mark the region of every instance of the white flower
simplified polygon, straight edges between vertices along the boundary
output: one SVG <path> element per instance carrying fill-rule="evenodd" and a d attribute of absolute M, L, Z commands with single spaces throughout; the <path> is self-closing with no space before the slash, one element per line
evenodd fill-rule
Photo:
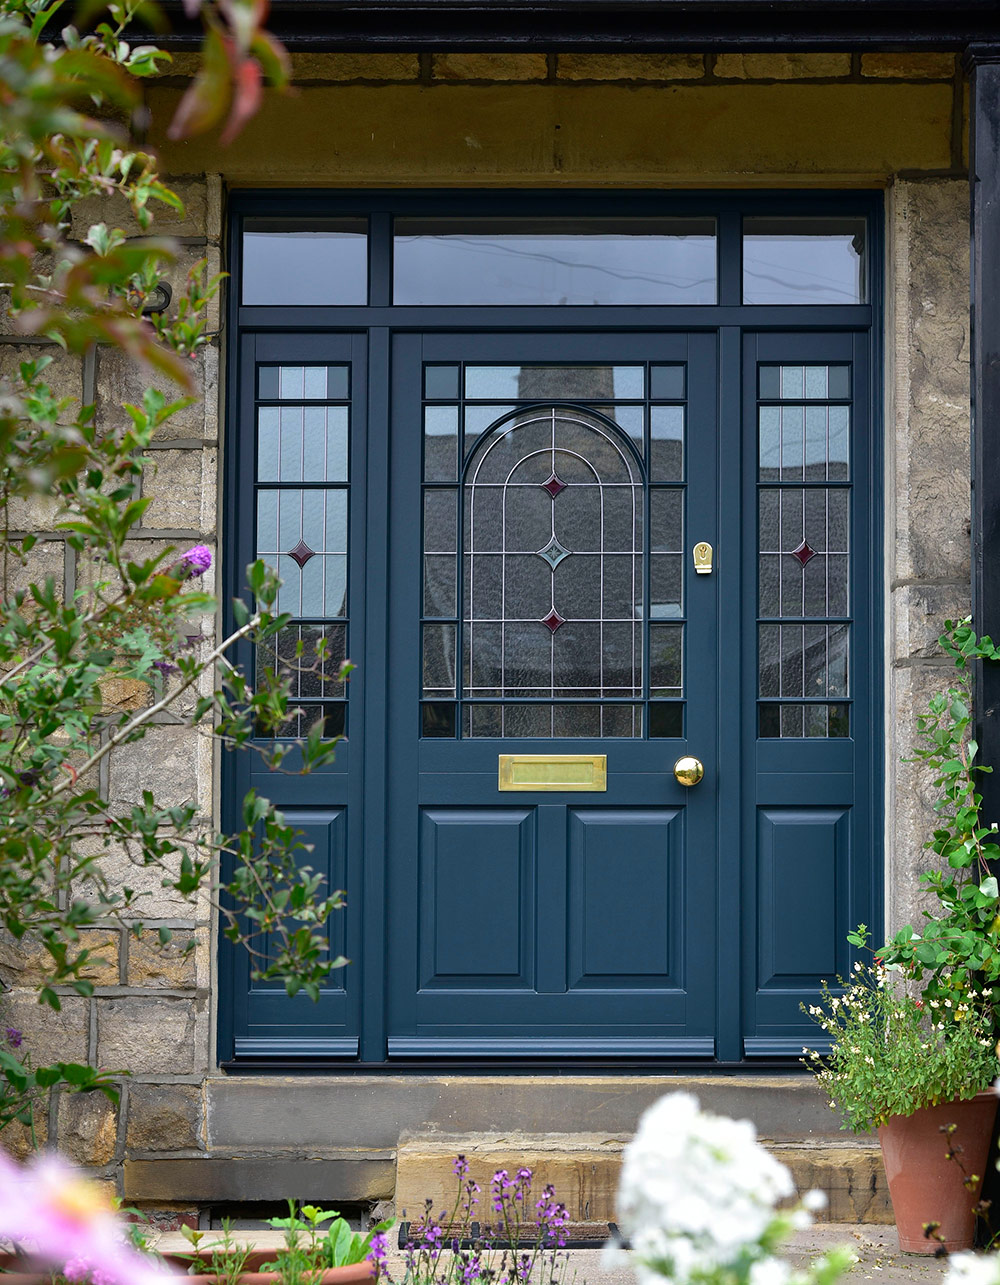
<path fill-rule="evenodd" d="M 945 1285 L 996 1285 L 1000 1280 L 1000 1260 L 997 1255 L 979 1255 L 971 1253 L 957 1253 L 950 1257 L 948 1270 L 945 1280 Z"/>
<path fill-rule="evenodd" d="M 791 1274 L 788 1264 L 775 1258 L 767 1258 L 752 1264 L 749 1274 L 749 1285 L 787 1285 Z"/>
<path fill-rule="evenodd" d="M 828 1199 L 825 1193 L 818 1189 L 811 1189 L 804 1194 L 802 1198 L 802 1204 L 805 1209 L 813 1213 L 817 1213 L 825 1210 L 828 1204 Z"/>
<path fill-rule="evenodd" d="M 624 1232 L 630 1237 L 643 1285 L 668 1275 L 675 1285 L 686 1285 L 692 1275 L 711 1273 L 730 1264 L 747 1249 L 756 1246 L 774 1218 L 777 1203 L 795 1193 L 790 1173 L 757 1142 L 755 1129 L 749 1121 L 735 1121 L 702 1112 L 694 1096 L 678 1092 L 660 1100 L 642 1116 L 634 1141 L 626 1148 L 619 1189 L 619 1211 Z M 787 1274 L 778 1277 L 770 1268 L 750 1285 L 787 1285 Z"/>

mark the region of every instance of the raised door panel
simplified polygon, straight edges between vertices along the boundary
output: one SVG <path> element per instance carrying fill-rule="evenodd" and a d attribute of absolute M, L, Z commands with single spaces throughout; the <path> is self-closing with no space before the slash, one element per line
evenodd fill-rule
<path fill-rule="evenodd" d="M 299 1055 L 340 1057 L 356 1055 L 357 1039 L 352 1028 L 352 1008 L 346 985 L 349 976 L 347 968 L 332 971 L 316 1002 L 301 993 L 289 998 L 281 981 L 249 981 L 245 1033 L 236 1035 L 236 1056 L 247 1058 L 274 1056 L 294 1050 Z M 347 810 L 342 808 L 289 808 L 284 811 L 285 821 L 300 833 L 299 863 L 322 875 L 326 888 L 343 890 L 347 884 Z M 347 954 L 347 918 L 344 911 L 336 911 L 328 922 L 328 950 L 334 957 Z M 280 944 L 265 935 L 254 947 L 268 957 L 273 956 Z"/>
<path fill-rule="evenodd" d="M 427 808 L 421 813 L 418 888 L 419 950 L 421 989 L 476 990 L 493 987 L 529 989 L 533 981 L 535 826 L 532 808 Z"/>
<path fill-rule="evenodd" d="M 679 987 L 683 914 L 683 812 L 679 809 L 580 809 L 572 809 L 569 817 L 568 976 L 571 990 L 625 986 L 632 988 L 674 988 Z"/>

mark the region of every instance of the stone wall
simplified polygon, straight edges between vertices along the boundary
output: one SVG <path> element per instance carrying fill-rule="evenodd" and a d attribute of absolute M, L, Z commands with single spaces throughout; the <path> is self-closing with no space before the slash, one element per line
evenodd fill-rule
<path fill-rule="evenodd" d="M 59 1015 L 38 1005 L 31 985 L 38 976 L 38 958 L 31 949 L 0 941 L 0 1019 L 23 1032 L 35 1064 L 61 1060 L 90 1061 L 108 1069 L 126 1071 L 118 1110 L 100 1095 L 53 1097 L 36 1133 L 118 1188 L 125 1148 L 199 1146 L 203 1110 L 201 1085 L 212 1059 L 211 980 L 213 955 L 208 901 L 192 904 L 161 886 L 162 874 L 133 865 L 126 853 L 110 850 L 101 860 L 112 886 L 128 885 L 141 894 L 111 930 L 84 934 L 103 962 L 90 970 L 95 995 L 84 999 L 66 988 Z M 194 362 L 196 383 L 204 397 L 163 425 L 150 451 L 154 463 L 143 478 L 143 493 L 154 498 L 135 533 L 131 557 L 145 557 L 152 550 L 203 543 L 215 549 L 218 431 L 219 309 L 216 303 L 209 323 L 216 336 Z M 194 799 L 206 820 L 214 814 L 212 735 L 185 726 L 177 715 L 160 714 L 142 742 L 117 750 L 101 768 L 101 785 L 113 805 L 130 805 L 154 782 L 158 802 L 166 806 Z M 140 402 L 143 388 L 155 384 L 176 397 L 176 388 L 148 375 L 117 351 L 101 348 L 81 362 L 42 342 L 29 342 L 10 333 L 9 318 L 4 317 L 0 346 L 0 372 L 12 372 L 27 355 L 51 354 L 55 360 L 42 376 L 58 394 L 97 407 L 98 422 L 108 430 L 126 421 L 123 403 Z M 221 182 L 217 179 L 176 184 L 188 207 L 182 221 L 167 211 L 156 227 L 177 236 L 179 257 L 169 274 L 177 288 L 190 265 L 206 257 L 210 274 L 220 270 Z M 53 574 L 68 597 L 90 572 L 58 533 L 45 530 L 55 507 L 41 499 L 11 510 L 12 527 L 43 532 L 30 566 L 31 575 Z M 125 207 L 86 201 L 74 209 L 73 234 L 83 236 L 92 222 L 103 220 L 138 234 Z M 113 705 L 131 711 L 150 698 L 145 685 L 117 679 L 104 694 Z M 30 1142 L 25 1132 L 14 1127 L 3 1139 L 14 1152 L 24 1153 Z M 173 929 L 175 944 L 159 947 L 156 929 Z M 149 929 L 138 937 L 130 930 L 140 916 Z M 193 935 L 198 943 L 189 954 L 183 947 Z"/>
<path fill-rule="evenodd" d="M 932 829 L 934 792 L 928 774 L 904 759 L 914 742 L 917 717 L 933 693 L 949 683 L 954 668 L 936 644 L 944 620 L 961 618 L 970 612 L 969 307 L 969 192 L 966 180 L 896 181 L 888 202 L 886 389 L 886 589 L 887 593 L 886 882 L 887 921 L 890 932 L 917 919 L 926 900 L 916 879 L 931 863 L 923 845 Z"/>
<path fill-rule="evenodd" d="M 193 60 L 180 54 L 171 77 L 148 88 L 152 139 L 163 152 L 163 171 L 187 203 L 185 217 L 157 221 L 181 241 L 175 286 L 189 263 L 207 255 L 210 273 L 220 266 L 226 185 L 617 186 L 879 186 L 887 188 L 886 470 L 887 862 L 889 926 L 893 928 L 916 912 L 915 879 L 928 818 L 927 783 L 899 760 L 912 740 L 915 713 L 945 672 L 932 647 L 943 618 L 967 611 L 969 579 L 967 185 L 963 170 L 963 87 L 952 55 L 722 55 L 446 54 L 294 55 L 298 97 L 272 96 L 235 145 L 222 151 L 211 138 L 169 143 L 164 131 Z M 121 1184 L 123 1161 L 195 1160 L 207 1151 L 205 1075 L 213 1068 L 212 948 L 207 905 L 194 911 L 120 856 L 110 861 L 115 876 L 151 892 L 142 909 L 154 924 L 201 935 L 193 957 L 130 936 L 126 920 L 109 935 L 93 999 L 68 996 L 59 1018 L 33 1003 L 31 954 L 0 948 L 0 979 L 14 989 L 3 1001 L 9 1022 L 28 1030 L 36 1060 L 91 1057 L 104 1066 L 129 1070 L 118 1114 L 98 1099 L 54 1100 L 40 1132 L 106 1180 Z M 156 469 L 143 484 L 154 499 L 137 538 L 156 544 L 216 543 L 220 390 L 218 337 L 197 362 L 205 400 L 171 420 L 155 443 Z M 144 741 L 117 754 L 104 770 L 113 800 L 128 801 L 153 777 L 177 800 L 195 796 L 206 815 L 214 809 L 211 745 L 207 737 L 164 719 Z M 106 427 L 121 421 L 123 402 L 137 398 L 146 378 L 117 354 L 102 351 L 79 366 L 59 354 L 47 377 L 62 393 L 95 403 Z M 36 566 L 71 590 L 86 571 L 51 531 L 35 550 Z M 78 232 L 100 217 L 127 226 L 126 213 L 87 204 L 75 212 Z M 0 366 L 11 369 L 27 346 L 21 338 L 1 333 Z M 51 514 L 39 503 L 16 519 L 42 531 Z"/>

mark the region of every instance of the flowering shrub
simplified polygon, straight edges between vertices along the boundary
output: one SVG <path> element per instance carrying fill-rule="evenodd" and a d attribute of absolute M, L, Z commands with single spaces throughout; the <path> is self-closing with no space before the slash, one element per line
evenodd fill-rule
<path fill-rule="evenodd" d="M 546 1185 L 539 1195 L 533 1188 L 533 1171 L 523 1166 L 512 1175 L 505 1168 L 494 1172 L 489 1188 L 489 1214 L 481 1222 L 477 1217 L 481 1187 L 470 1176 L 466 1156 L 458 1155 L 452 1167 L 457 1181 L 457 1195 L 451 1210 L 434 1214 L 431 1200 L 427 1201 L 421 1218 L 410 1226 L 410 1236 L 405 1248 L 405 1271 L 403 1285 L 468 1285 L 523 1285 L 534 1278 L 550 1285 L 559 1285 L 566 1271 L 565 1236 L 568 1215 L 564 1205 L 557 1200 L 552 1185 Z M 384 1236 L 371 1246 L 370 1259 L 378 1264 L 381 1275 L 390 1280 Z"/>
<path fill-rule="evenodd" d="M 821 1003 L 805 1010 L 832 1039 L 832 1050 L 824 1064 L 818 1051 L 804 1050 L 804 1059 L 843 1118 L 843 1127 L 862 1132 L 883 1124 L 890 1116 L 911 1114 L 918 1109 L 945 1101 L 969 1099 L 988 1087 L 999 1071 L 990 1014 L 977 1005 L 977 995 L 921 1001 L 892 989 L 889 972 L 877 962 L 869 967 L 859 962 L 839 995 L 823 986 Z"/>
<path fill-rule="evenodd" d="M 28 1166 L 20 1166 L 0 1152 L 0 1237 L 11 1240 L 33 1265 L 56 1270 L 69 1281 L 88 1281 L 93 1285 L 167 1285 L 172 1276 L 157 1260 L 136 1251 L 101 1188 L 85 1179 L 55 1154 L 37 1155 Z"/>
<path fill-rule="evenodd" d="M 938 901 L 934 910 L 925 911 L 922 933 L 906 924 L 879 953 L 887 964 L 901 968 L 906 976 L 922 983 L 923 999 L 955 1007 L 965 1001 L 989 1012 L 996 1034 L 1000 1034 L 1000 1020 L 993 1014 L 1000 1001 L 1000 889 L 995 871 L 1000 855 L 996 825 L 983 823 L 982 796 L 977 789 L 977 775 L 994 769 L 977 763 L 978 745 L 972 737 L 972 665 L 979 661 L 997 662 L 1000 652 L 989 637 L 977 638 L 968 619 L 959 622 L 947 621 L 938 643 L 954 662 L 956 671 L 952 687 L 931 697 L 927 712 L 918 718 L 919 738 L 912 757 L 931 772 L 940 796 L 934 805 L 938 823 L 926 847 L 940 860 L 942 868 L 927 871 L 920 877 Z"/>
<path fill-rule="evenodd" d="M 784 1285 L 792 1280 L 830 1285 L 856 1260 L 850 1250 L 836 1250 L 814 1261 L 806 1272 L 795 1274 L 775 1253 L 793 1230 L 810 1225 L 810 1212 L 826 1204 L 821 1192 L 808 1193 L 800 1207 L 778 1211 L 777 1205 L 795 1194 L 791 1173 L 758 1143 L 753 1124 L 704 1113 L 693 1095 L 676 1093 L 663 1098 L 644 1114 L 633 1142 L 627 1147 L 620 1181 L 618 1210 L 623 1232 L 629 1237 L 640 1285 L 655 1285 L 661 1278 L 682 1285 Z"/>
<path fill-rule="evenodd" d="M 277 577 L 260 561 L 246 568 L 247 599 L 233 602 L 234 631 L 216 643 L 194 617 L 211 615 L 217 607 L 203 580 L 213 558 L 207 545 L 156 552 L 138 536 L 149 506 L 153 438 L 193 399 L 195 359 L 209 341 L 208 310 L 221 282 L 197 264 L 160 313 L 145 308 L 178 254 L 177 244 L 98 223 L 73 228 L 82 206 L 99 198 L 127 205 L 142 234 L 149 232 L 156 203 L 182 212 L 182 203 L 157 177 L 154 157 L 133 143 L 122 121 L 145 119 L 142 79 L 157 75 L 170 54 L 132 41 L 139 0 L 116 0 L 72 14 L 66 0 L 0 0 L 0 287 L 5 329 L 77 359 L 115 351 L 178 385 L 176 401 L 151 388 L 123 408 L 122 426 L 99 422 L 96 407 L 59 394 L 47 381 L 45 349 L 0 376 L 0 933 L 9 954 L 32 953 L 32 979 L 41 1001 L 58 1010 L 64 994 L 92 994 L 95 958 L 82 931 L 128 920 L 140 932 L 142 899 L 157 882 L 193 904 L 209 893 L 227 936 L 250 950 L 253 974 L 317 998 L 324 980 L 346 961 L 331 956 L 326 920 L 343 902 L 306 863 L 301 836 L 265 798 L 249 792 L 231 834 L 219 834 L 193 801 L 164 807 L 162 783 L 152 779 L 139 798 L 111 798 L 108 764 L 159 720 L 191 725 L 228 748 L 248 747 L 274 768 L 290 756 L 303 771 L 330 763 L 336 748 L 317 723 L 298 744 L 285 738 L 294 671 L 325 669 L 320 647 L 249 675 L 232 661 L 236 645 L 273 642 L 289 618 L 276 613 Z M 207 28 L 207 63 L 182 99 L 173 134 L 211 128 L 227 116 L 230 137 L 255 109 L 263 81 L 282 82 L 289 67 L 283 49 L 260 27 L 267 8 L 255 0 L 185 0 L 189 17 L 202 10 Z M 88 1068 L 57 1066 L 31 1070 L 7 1049 L 0 1072 L 20 1101 L 13 1113 L 0 1108 L 0 1128 L 50 1086 L 105 1088 Z M 64 594 L 52 548 L 59 547 L 57 567 L 76 565 L 80 574 Z M 30 529 L 41 523 L 50 531 L 47 556 Z"/>

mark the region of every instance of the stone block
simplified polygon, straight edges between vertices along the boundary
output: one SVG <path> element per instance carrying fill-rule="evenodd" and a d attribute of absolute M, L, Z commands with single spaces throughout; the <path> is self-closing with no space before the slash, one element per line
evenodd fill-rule
<path fill-rule="evenodd" d="M 195 1000 L 179 998 L 127 996 L 97 999 L 98 1062 L 104 1068 L 142 1074 L 189 1074 L 198 1069 L 199 1060 L 195 1047 L 196 1021 Z"/>
<path fill-rule="evenodd" d="M 144 471 L 142 483 L 143 497 L 152 497 L 152 502 L 143 516 L 142 527 L 164 530 L 185 529 L 212 535 L 215 523 L 216 451 L 190 448 L 177 450 L 158 450 L 149 454 L 151 462 Z"/>
<path fill-rule="evenodd" d="M 46 1004 L 39 1003 L 34 990 L 16 990 L 5 994 L 0 999 L 0 1023 L 6 1027 L 12 1027 L 22 1032 L 25 1047 L 34 1066 L 47 1065 L 60 1061 L 83 1063 L 87 1061 L 89 1044 L 89 1012 L 90 1000 L 76 996 L 61 996 L 61 1010 L 56 1012 Z"/>
<path fill-rule="evenodd" d="M 147 207 L 154 217 L 150 229 L 144 232 L 137 222 L 127 201 L 119 195 L 89 197 L 75 203 L 72 210 L 71 235 L 79 239 L 85 238 L 91 225 L 103 222 L 112 228 L 119 228 L 129 236 L 160 235 L 201 237 L 207 235 L 207 197 L 205 181 L 199 178 L 177 179 L 164 175 L 162 180 L 184 203 L 184 212 L 180 213 L 161 201 L 151 200 Z"/>
<path fill-rule="evenodd" d="M 114 1157 L 117 1138 L 118 1106 L 110 1101 L 100 1092 L 85 1093 L 61 1093 L 59 1097 L 57 1129 L 58 1149 L 79 1165 L 94 1167 L 110 1164 Z"/>
<path fill-rule="evenodd" d="M 158 1085 L 136 1083 L 129 1087 L 126 1144 L 129 1150 L 157 1151 L 166 1152 L 196 1149 L 203 1146 L 203 1111 L 201 1090 L 197 1086 L 176 1084 Z"/>
<path fill-rule="evenodd" d="M 924 658 L 936 658 L 942 655 L 938 642 L 945 620 L 963 619 L 971 610 L 970 588 L 967 584 L 949 585 L 910 584 L 897 586 L 891 593 L 890 612 L 893 659 Z"/>
<path fill-rule="evenodd" d="M 159 373 L 150 371 L 130 356 L 117 349 L 100 348 L 97 358 L 97 394 L 96 399 L 98 422 L 105 431 L 127 427 L 131 422 L 124 408 L 125 404 L 141 405 L 145 388 L 154 388 L 162 392 L 170 404 L 190 395 L 174 381 Z M 201 439 L 205 433 L 205 413 L 202 399 L 205 394 L 205 349 L 190 362 L 194 401 L 174 414 L 159 427 L 156 433 L 157 440 L 169 441 L 179 438 Z"/>
<path fill-rule="evenodd" d="M 136 895 L 129 906 L 108 908 L 125 923 L 141 920 L 176 920 L 193 922 L 197 919 L 205 919 L 209 910 L 206 893 L 190 900 L 161 885 L 171 869 L 179 871 L 181 858 L 178 853 L 164 859 L 165 868 L 137 864 L 121 846 L 115 843 L 104 849 L 98 839 L 89 838 L 77 844 L 81 855 L 94 857 L 94 867 L 103 874 L 107 882 L 107 891 L 121 893 L 124 888 L 131 888 Z M 97 894 L 96 879 L 85 877 L 72 885 L 72 896 L 94 898 Z"/>
<path fill-rule="evenodd" d="M 141 801 L 144 789 L 152 791 L 160 808 L 193 802 L 204 816 L 210 810 L 211 790 L 211 742 L 198 729 L 185 726 L 149 726 L 142 740 L 120 746 L 111 752 L 110 801 L 115 805 L 129 805 Z"/>
<path fill-rule="evenodd" d="M 53 359 L 37 376 L 37 383 L 47 385 L 57 399 L 74 398 L 74 406 L 69 409 L 69 415 L 76 415 L 82 395 L 82 369 L 80 359 L 63 351 L 60 347 L 50 344 L 7 343 L 0 343 L 0 376 L 20 382 L 20 365 L 25 362 L 36 361 L 44 357 Z"/>
<path fill-rule="evenodd" d="M 558 54 L 557 59 L 557 77 L 565 80 L 628 81 L 662 81 L 700 79 L 705 73 L 704 57 L 696 54 Z"/>
<path fill-rule="evenodd" d="M 148 931 L 137 937 L 131 934 L 128 939 L 127 974 L 129 986 L 182 988 L 195 986 L 197 981 L 197 961 L 195 949 L 185 950 L 190 935 L 178 932 L 174 941 L 163 945 L 155 933 Z"/>
<path fill-rule="evenodd" d="M 41 540 L 31 550 L 23 563 L 13 556 L 6 560 L 6 565 L 0 564 L 0 598 L 5 599 L 22 590 L 27 591 L 30 584 L 43 585 L 48 578 L 53 579 L 58 593 L 62 593 L 65 579 L 65 549 L 62 541 L 49 541 Z M 30 616 L 33 612 L 32 600 L 28 597 L 23 608 L 24 613 Z"/>
<path fill-rule="evenodd" d="M 151 703 L 151 687 L 140 680 L 115 677 L 99 681 L 99 685 L 106 712 L 135 712 Z"/>
<path fill-rule="evenodd" d="M 954 54 L 909 52 L 900 54 L 884 53 L 866 53 L 861 56 L 861 75 L 868 77 L 907 79 L 949 79 L 954 76 L 956 69 L 956 58 Z"/>
<path fill-rule="evenodd" d="M 550 1183 L 568 1210 L 570 1222 L 606 1222 L 615 1220 L 618 1184 L 624 1147 L 629 1138 L 615 1135 L 582 1133 L 536 1137 L 464 1135 L 457 1148 L 467 1157 L 470 1175 L 487 1192 L 492 1174 L 502 1167 L 513 1173 L 524 1165 L 532 1170 L 537 1191 Z M 394 1202 L 401 1217 L 420 1215 L 428 1198 L 435 1209 L 449 1209 L 454 1201 L 455 1179 L 453 1168 L 457 1139 L 439 1142 L 427 1137 L 399 1142 Z"/>
<path fill-rule="evenodd" d="M 419 56 L 415 54 L 343 53 L 292 52 L 292 83 L 307 81 L 327 82 L 366 81 L 374 82 L 415 80 L 419 75 Z"/>
<path fill-rule="evenodd" d="M 720 79 L 784 80 L 844 77 L 851 73 L 851 56 L 846 53 L 764 53 L 742 54 L 729 53 L 717 55 L 713 72 Z"/>
<path fill-rule="evenodd" d="M 525 81 L 545 79 L 548 73 L 547 58 L 543 53 L 453 53 L 433 55 L 432 74 L 435 79 L 450 80 L 509 81 Z"/>
<path fill-rule="evenodd" d="M 48 1099 L 47 1094 L 35 1105 L 33 1127 L 16 1122 L 10 1124 L 0 1132 L 0 1149 L 18 1160 L 27 1160 L 38 1150 L 44 1148 L 48 1139 Z"/>
<path fill-rule="evenodd" d="M 369 1203 L 392 1195 L 395 1166 L 391 1154 L 372 1154 L 349 1157 L 316 1157 L 315 1152 L 307 1157 L 246 1156 L 165 1157 L 158 1159 L 125 1158 L 123 1179 L 124 1193 L 128 1200 L 154 1202 L 190 1200 L 211 1203 L 262 1201 L 284 1202 L 293 1191 L 298 1198 L 338 1207 L 347 1202 Z"/>
<path fill-rule="evenodd" d="M 823 1222 L 861 1224 L 892 1224 L 894 1220 L 880 1149 L 877 1145 L 805 1145 L 794 1147 L 767 1147 L 791 1172 L 799 1194 L 817 1188 L 826 1194 L 829 1203 L 821 1218 Z"/>

